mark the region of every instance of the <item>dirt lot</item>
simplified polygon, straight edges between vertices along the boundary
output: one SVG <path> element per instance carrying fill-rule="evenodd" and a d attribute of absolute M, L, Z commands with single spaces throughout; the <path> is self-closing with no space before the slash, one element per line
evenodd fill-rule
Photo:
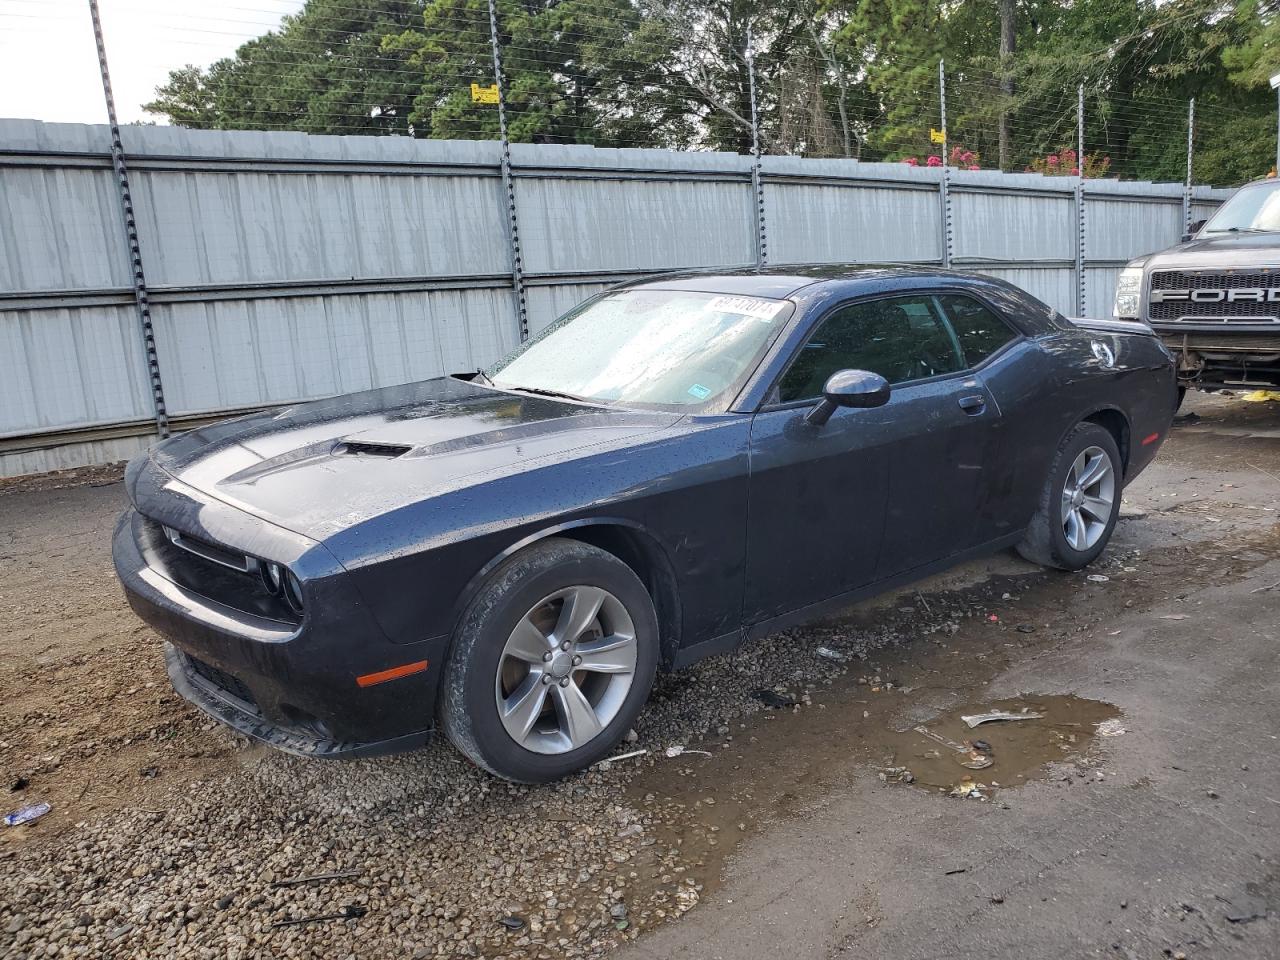
<path fill-rule="evenodd" d="M 546 788 L 511 787 L 481 775 L 441 743 L 409 757 L 325 765 L 261 750 L 204 721 L 168 690 L 156 638 L 127 612 L 110 570 L 107 540 L 124 494 L 111 473 L 0 490 L 0 765 L 9 809 L 44 799 L 55 809 L 33 825 L 0 830 L 0 954 L 7 956 L 565 957 L 617 952 L 618 957 L 985 957 L 1275 957 L 1280 955 L 1280 527 L 1280 405 L 1194 397 L 1159 461 L 1131 488 L 1113 546 L 1088 576 L 1044 573 L 1005 554 L 662 680 L 636 731 L 645 754 Z M 1042 713 L 1042 718 L 967 728 L 959 716 L 996 706 Z M 957 753 L 915 727 L 948 741 L 987 740 L 993 764 Z M 761 702 L 766 688 L 797 702 L 779 710 Z"/>

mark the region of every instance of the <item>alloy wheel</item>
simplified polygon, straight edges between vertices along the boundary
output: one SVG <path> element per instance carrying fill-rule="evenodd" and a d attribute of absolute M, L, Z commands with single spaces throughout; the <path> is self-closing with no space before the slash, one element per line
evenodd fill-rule
<path fill-rule="evenodd" d="M 611 593 L 599 587 L 578 585 L 562 589 L 541 600 L 519 620 L 506 642 L 499 661 L 495 685 L 496 706 L 505 729 L 517 744 L 535 753 L 558 754 L 580 748 L 602 732 L 616 716 L 633 684 L 637 667 L 637 645 L 635 624 L 623 604 Z"/>
<path fill-rule="evenodd" d="M 1084 552 L 1096 545 L 1105 532 L 1111 516 L 1116 494 L 1115 474 L 1109 457 L 1103 449 L 1097 446 L 1090 446 L 1081 452 L 1073 462 L 1068 472 L 1062 493 L 1062 525 L 1067 544 L 1076 551 Z"/>

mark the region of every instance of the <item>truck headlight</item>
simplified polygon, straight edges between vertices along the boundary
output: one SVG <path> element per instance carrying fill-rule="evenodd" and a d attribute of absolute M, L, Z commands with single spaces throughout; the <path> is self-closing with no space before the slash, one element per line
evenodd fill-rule
<path fill-rule="evenodd" d="M 1142 267 L 1126 267 L 1120 273 L 1116 289 L 1114 308 L 1114 317 L 1118 319 L 1138 319 L 1140 315 L 1140 301 L 1143 272 Z"/>

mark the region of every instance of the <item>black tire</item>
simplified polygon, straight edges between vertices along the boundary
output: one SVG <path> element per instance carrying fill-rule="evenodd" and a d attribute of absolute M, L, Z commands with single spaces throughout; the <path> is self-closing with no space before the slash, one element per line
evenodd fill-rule
<path fill-rule="evenodd" d="M 481 767 L 502 778 L 523 783 L 541 783 L 556 780 L 607 757 L 632 726 L 651 690 L 658 660 L 659 630 L 653 604 L 643 583 L 627 565 L 609 553 L 589 545 L 562 538 L 550 538 L 525 549 L 502 563 L 490 576 L 460 618 L 445 670 L 440 708 L 441 727 L 455 747 Z M 533 752 L 515 741 L 504 726 L 495 699 L 495 685 L 506 641 L 519 621 L 544 598 L 560 590 L 580 585 L 604 588 L 623 604 L 634 625 L 636 636 L 636 665 L 633 682 L 615 716 L 597 735 L 580 748 L 554 754 Z"/>
<path fill-rule="evenodd" d="M 1017 551 L 1025 558 L 1039 565 L 1071 571 L 1082 569 L 1095 560 L 1106 547 L 1117 521 L 1121 499 L 1123 473 L 1120 454 L 1114 438 L 1108 430 L 1092 422 L 1082 422 L 1075 427 L 1063 441 L 1053 460 L 1034 516 Z M 1114 493 L 1109 516 L 1101 533 L 1095 543 L 1083 550 L 1076 549 L 1068 540 L 1064 528 L 1062 499 L 1069 472 L 1080 454 L 1090 448 L 1100 448 L 1109 459 L 1114 481 Z"/>

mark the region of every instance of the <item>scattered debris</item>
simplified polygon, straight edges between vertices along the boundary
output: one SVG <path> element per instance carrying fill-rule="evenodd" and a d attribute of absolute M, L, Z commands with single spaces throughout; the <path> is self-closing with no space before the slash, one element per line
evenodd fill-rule
<path fill-rule="evenodd" d="M 794 707 L 799 702 L 789 695 L 781 694 L 771 689 L 758 689 L 752 694 L 767 707 L 780 709 Z"/>
<path fill-rule="evenodd" d="M 625 903 L 619 902 L 612 905 L 609 911 L 610 916 L 615 920 L 623 920 L 627 918 L 628 909 Z"/>
<path fill-rule="evenodd" d="M 984 753 L 990 753 L 992 749 L 991 745 L 989 742 L 982 739 L 975 739 L 972 743 L 973 748 Z"/>
<path fill-rule="evenodd" d="M 944 872 L 944 876 L 948 876 L 962 874 L 967 872 L 967 867 L 962 867 L 949 870 Z"/>
<path fill-rule="evenodd" d="M 956 798 L 988 799 L 982 791 L 988 788 L 983 784 L 977 783 L 970 778 L 966 777 L 949 792 L 949 796 Z"/>
<path fill-rule="evenodd" d="M 10 787 L 10 792 L 18 792 L 24 790 L 29 786 L 29 779 L 21 776 L 14 780 Z"/>
<path fill-rule="evenodd" d="M 1125 734 L 1127 731 L 1122 722 L 1119 718 L 1113 718 L 1104 721 L 1096 725 L 1096 730 L 1098 735 L 1104 737 L 1112 737 Z"/>
<path fill-rule="evenodd" d="M 1033 625 L 1024 623 L 1017 625 L 1016 629 L 1018 633 L 1029 634 L 1034 633 L 1036 628 Z"/>
<path fill-rule="evenodd" d="M 337 913 L 287 919 L 275 922 L 270 925 L 271 930 L 284 927 L 336 920 L 356 919 L 365 916 L 368 912 L 368 908 L 358 904 L 347 904 Z"/>
<path fill-rule="evenodd" d="M 709 757 L 713 755 L 708 751 L 687 748 L 682 745 L 675 744 L 668 747 L 664 752 L 666 757 L 671 758 L 675 758 L 683 755 L 696 754 L 703 755 Z"/>
<path fill-rule="evenodd" d="M 1255 898 L 1246 895 L 1242 898 L 1243 902 L 1237 903 L 1222 897 L 1217 897 L 1231 908 L 1225 914 L 1226 921 L 1236 924 L 1243 924 L 1259 919 L 1264 919 L 1267 915 L 1267 908 L 1265 903 Z"/>
<path fill-rule="evenodd" d="M 965 715 L 960 718 L 971 728 L 975 728 L 984 723 L 992 722 L 1015 721 L 1037 719 L 1043 719 L 1044 715 L 1040 713 L 1026 710 L 1017 713 L 1003 710 L 994 710 L 981 714 Z"/>
<path fill-rule="evenodd" d="M 939 744 L 945 746 L 962 757 L 957 762 L 966 769 L 978 770 L 988 768 L 995 762 L 992 758 L 970 746 L 962 744 L 929 730 L 921 725 L 914 727 L 914 731 Z"/>
<path fill-rule="evenodd" d="M 292 878 L 275 881 L 270 885 L 274 888 L 288 888 L 315 882 L 320 882 L 344 879 L 350 879 L 360 876 L 360 870 L 349 870 Z"/>
<path fill-rule="evenodd" d="M 138 771 L 140 777 L 146 779 L 155 779 L 160 774 L 160 768 L 154 765 L 142 768 Z"/>
<path fill-rule="evenodd" d="M 1184 614 L 1171 614 L 1159 617 L 1159 619 L 1165 620 L 1178 621 L 1189 619 L 1188 615 Z"/>
<path fill-rule="evenodd" d="M 628 730 L 628 731 L 624 737 L 624 742 L 631 743 L 637 742 L 639 738 L 638 734 L 633 728 Z"/>
<path fill-rule="evenodd" d="M 816 649 L 816 654 L 822 658 L 841 663 L 847 662 L 848 658 L 847 656 L 829 647 L 821 646 Z"/>
<path fill-rule="evenodd" d="M 515 931 L 522 929 L 525 925 L 525 921 L 520 917 L 512 915 L 501 917 L 499 923 L 508 930 Z"/>
<path fill-rule="evenodd" d="M 1091 574 L 1086 577 L 1089 582 L 1100 583 L 1109 582 L 1110 577 L 1100 574 Z"/>
<path fill-rule="evenodd" d="M 47 803 L 40 803 L 26 806 L 14 812 L 6 815 L 4 819 L 6 826 L 15 826 L 31 822 L 47 814 L 51 809 L 51 805 Z"/>
<path fill-rule="evenodd" d="M 647 754 L 650 751 L 642 748 L 598 761 L 596 766 L 605 766 L 616 762 L 634 758 Z"/>
<path fill-rule="evenodd" d="M 879 774 L 879 779 L 883 782 L 893 782 L 898 783 L 911 784 L 915 782 L 915 777 L 907 767 L 889 767 L 882 770 Z"/>

